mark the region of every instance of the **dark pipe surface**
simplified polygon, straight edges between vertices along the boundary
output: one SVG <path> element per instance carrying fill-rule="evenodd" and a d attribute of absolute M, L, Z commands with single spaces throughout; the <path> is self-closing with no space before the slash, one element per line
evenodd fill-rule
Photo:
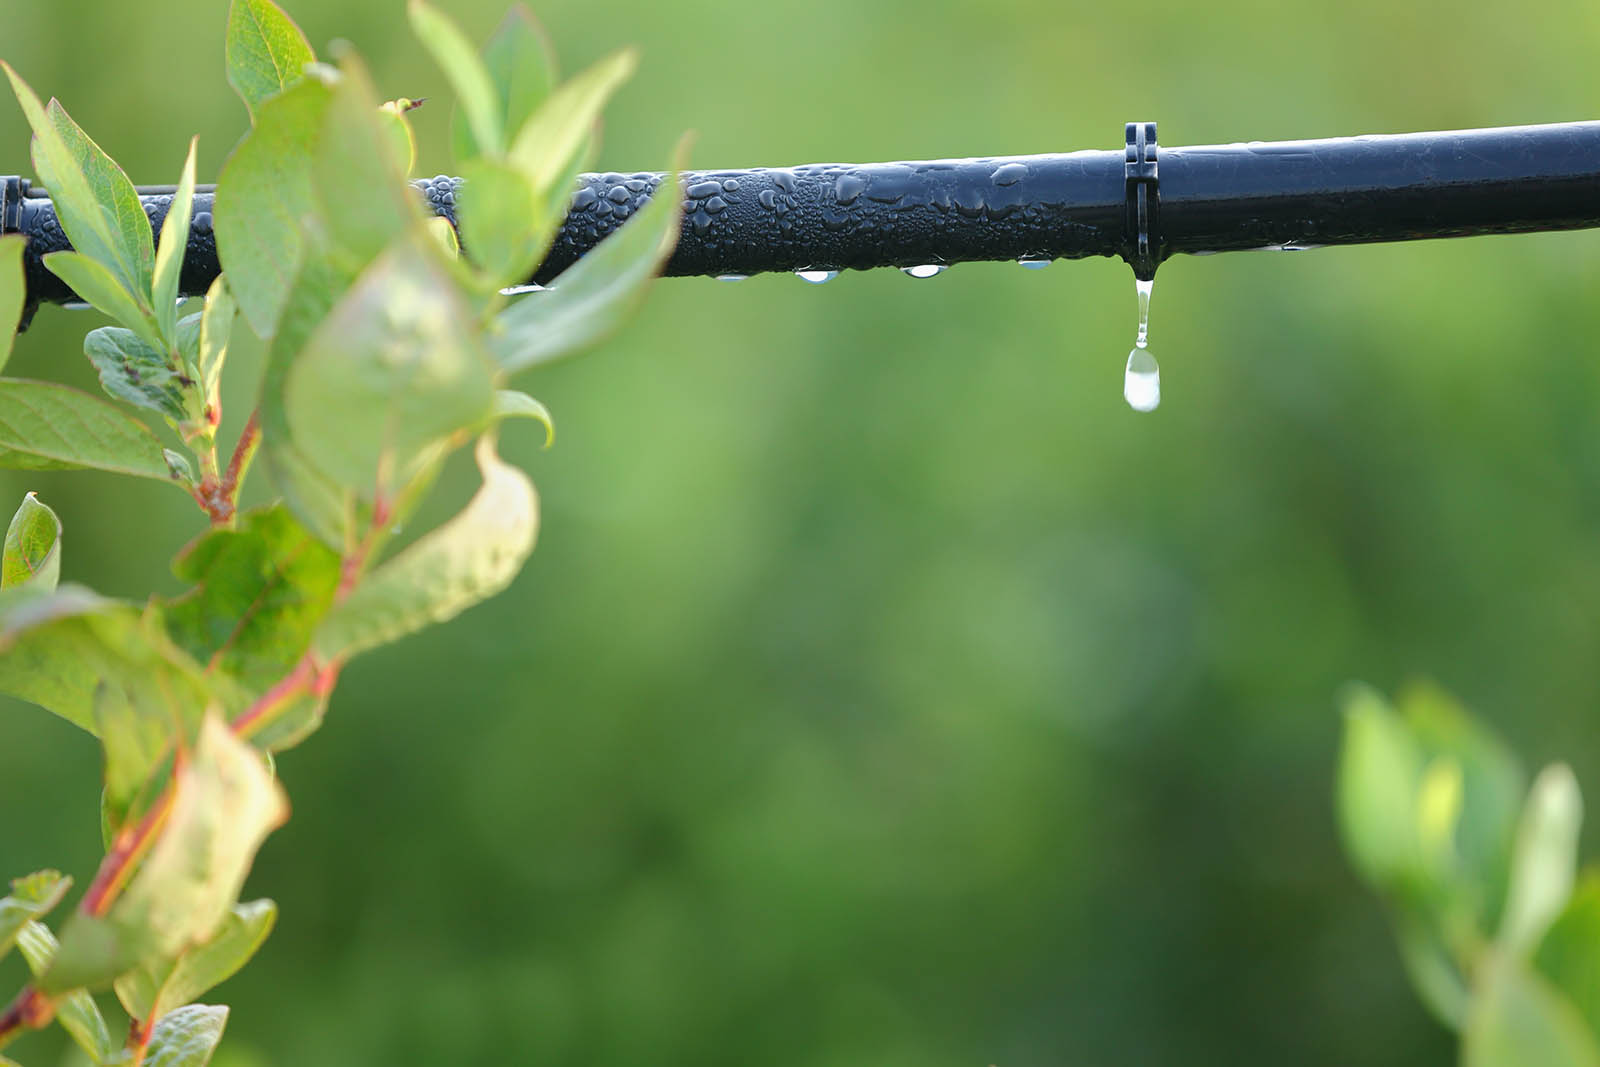
<path fill-rule="evenodd" d="M 1526 127 L 1161 149 L 1159 157 L 1161 211 L 1153 241 L 1159 260 L 1178 252 L 1201 253 L 1278 246 L 1314 246 L 1600 226 L 1600 121 Z M 683 234 L 665 272 L 669 275 L 746 275 L 769 271 L 861 269 L 984 260 L 1129 256 L 1122 150 L 1063 154 L 862 165 L 836 164 L 686 173 Z M 661 174 L 581 175 L 570 215 L 534 281 L 548 282 L 634 213 L 656 191 Z M 69 247 L 48 198 L 34 194 L 6 203 L 0 223 L 31 238 L 25 257 L 30 301 L 69 301 L 74 294 L 41 263 L 42 255 Z M 185 294 L 202 294 L 219 269 L 209 192 L 200 192 L 182 282 Z M 415 183 L 437 213 L 454 220 L 456 197 L 470 195 L 458 179 L 443 176 Z M 143 197 L 154 228 L 163 221 L 171 192 L 161 189 Z"/>

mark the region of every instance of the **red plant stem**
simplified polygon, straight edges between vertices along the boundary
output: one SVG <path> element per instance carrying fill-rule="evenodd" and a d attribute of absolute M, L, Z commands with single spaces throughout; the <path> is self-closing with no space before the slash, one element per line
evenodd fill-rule
<path fill-rule="evenodd" d="M 54 1016 L 54 1002 L 33 988 L 25 988 L 12 1002 L 0 1017 L 0 1048 L 25 1029 L 38 1029 L 48 1024 Z"/>
<path fill-rule="evenodd" d="M 260 443 L 259 411 L 253 411 L 242 431 L 222 480 L 221 487 L 231 504 L 236 507 L 240 485 Z"/>
<path fill-rule="evenodd" d="M 174 787 L 169 783 L 137 826 L 120 832 L 102 863 L 80 904 L 80 911 L 91 916 L 103 916 L 120 892 L 132 869 L 150 847 L 170 812 L 174 797 Z M 174 778 L 179 769 L 174 766 Z"/>

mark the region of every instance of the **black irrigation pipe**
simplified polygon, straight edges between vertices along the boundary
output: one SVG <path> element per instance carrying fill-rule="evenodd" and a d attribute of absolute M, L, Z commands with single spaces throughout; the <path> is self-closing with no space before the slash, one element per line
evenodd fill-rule
<path fill-rule="evenodd" d="M 1123 150 L 866 165 L 828 164 L 686 173 L 683 233 L 666 275 L 745 275 L 774 271 L 824 271 L 963 262 L 1120 256 L 1146 279 L 1167 256 L 1274 247 L 1300 247 L 1600 227 L 1600 121 L 1475 130 L 1157 149 L 1154 124 L 1128 124 Z M 661 174 L 581 175 L 568 219 L 534 282 L 547 282 L 638 210 L 662 180 Z M 69 247 L 49 198 L 19 178 L 6 178 L 0 198 L 0 232 L 23 232 L 30 240 L 25 256 L 30 310 L 41 302 L 71 302 L 76 295 L 40 263 L 42 255 Z M 181 281 L 184 294 L 203 293 L 220 268 L 211 221 L 212 192 L 200 191 Z M 437 213 L 454 221 L 456 198 L 470 194 L 456 178 L 440 177 L 415 183 Z M 164 219 L 171 189 L 140 190 L 153 227 Z"/>

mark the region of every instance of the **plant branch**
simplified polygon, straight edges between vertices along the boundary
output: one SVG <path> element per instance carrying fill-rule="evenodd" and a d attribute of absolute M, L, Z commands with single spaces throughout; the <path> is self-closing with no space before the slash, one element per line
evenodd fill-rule
<path fill-rule="evenodd" d="M 259 421 L 259 410 L 252 412 L 240 435 L 221 483 L 221 487 L 232 507 L 236 510 L 240 487 L 258 448 L 261 440 Z"/>
<path fill-rule="evenodd" d="M 170 812 L 174 798 L 174 786 L 169 782 L 156 799 L 151 808 L 136 826 L 120 831 L 80 904 L 80 911 L 95 917 L 104 915 L 124 887 L 132 869 L 150 848 Z M 175 781 L 179 767 L 175 764 L 173 773 Z"/>
<path fill-rule="evenodd" d="M 31 987 L 22 990 L 0 1017 L 0 1047 L 3 1047 L 24 1030 L 42 1028 L 52 1020 L 55 1008 L 52 1000 Z"/>

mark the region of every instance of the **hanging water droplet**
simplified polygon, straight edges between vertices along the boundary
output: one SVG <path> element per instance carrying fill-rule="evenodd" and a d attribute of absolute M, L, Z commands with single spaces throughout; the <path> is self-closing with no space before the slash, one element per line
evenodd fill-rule
<path fill-rule="evenodd" d="M 1150 306 L 1150 302 L 1153 291 L 1153 279 L 1145 280 L 1136 280 L 1136 291 L 1138 302 L 1138 324 L 1135 344 L 1139 347 L 1144 347 L 1147 342 Z"/>
<path fill-rule="evenodd" d="M 716 276 L 716 280 L 726 282 L 736 282 L 746 280 L 749 275 L 739 274 L 735 274 L 730 273 Z"/>
<path fill-rule="evenodd" d="M 1041 270 L 1050 265 L 1054 261 L 1048 258 L 1022 258 L 1017 260 L 1018 265 L 1030 270 Z"/>
<path fill-rule="evenodd" d="M 838 270 L 803 270 L 796 272 L 796 276 L 807 283 L 819 285 L 831 281 L 839 275 Z"/>
<path fill-rule="evenodd" d="M 923 264 L 919 265 L 901 268 L 902 272 L 913 278 L 924 279 L 933 277 L 945 271 L 948 266 L 940 264 Z"/>
<path fill-rule="evenodd" d="M 1130 351 L 1125 370 L 1124 395 L 1127 402 L 1135 411 L 1150 412 L 1160 405 L 1160 379 L 1158 362 L 1148 348 L 1141 344 Z"/>
<path fill-rule="evenodd" d="M 1125 369 L 1124 396 L 1130 407 L 1139 412 L 1150 412 L 1160 405 L 1160 382 L 1158 361 L 1147 348 L 1150 301 L 1153 290 L 1153 279 L 1136 279 L 1139 314 L 1135 345 L 1129 354 Z"/>

